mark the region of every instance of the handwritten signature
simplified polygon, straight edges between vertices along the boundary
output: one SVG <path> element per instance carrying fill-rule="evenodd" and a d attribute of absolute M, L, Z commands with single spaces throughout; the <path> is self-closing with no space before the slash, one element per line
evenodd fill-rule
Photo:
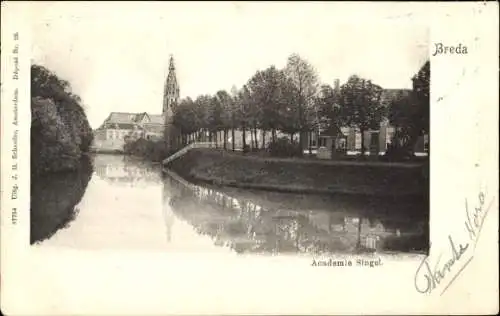
<path fill-rule="evenodd" d="M 448 236 L 449 246 L 448 259 L 441 264 L 442 252 L 438 257 L 433 268 L 429 262 L 428 256 L 421 262 L 415 274 L 414 284 L 417 291 L 423 294 L 429 294 L 439 287 L 439 285 L 446 284 L 440 295 L 442 295 L 449 287 L 472 260 L 474 251 L 478 241 L 484 221 L 493 201 L 485 208 L 485 194 L 481 191 L 478 195 L 478 205 L 471 210 L 467 199 L 465 199 L 465 209 L 466 215 L 465 228 L 469 235 L 469 241 L 465 243 L 457 243 L 451 235 Z M 472 251 L 471 256 L 464 256 L 465 254 Z M 460 268 L 455 267 L 456 263 L 460 263 Z M 448 282 L 447 280 L 451 275 L 451 278 Z M 468 259 L 463 261 L 467 257 Z"/>

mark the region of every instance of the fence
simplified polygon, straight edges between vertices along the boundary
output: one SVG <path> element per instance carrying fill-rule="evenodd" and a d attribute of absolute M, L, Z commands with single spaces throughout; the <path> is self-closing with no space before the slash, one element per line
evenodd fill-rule
<path fill-rule="evenodd" d="M 170 156 L 163 160 L 162 163 L 163 165 L 167 164 L 176 159 L 182 156 L 188 152 L 190 150 L 196 148 L 214 148 L 216 147 L 214 142 L 194 142 L 186 146 Z"/>

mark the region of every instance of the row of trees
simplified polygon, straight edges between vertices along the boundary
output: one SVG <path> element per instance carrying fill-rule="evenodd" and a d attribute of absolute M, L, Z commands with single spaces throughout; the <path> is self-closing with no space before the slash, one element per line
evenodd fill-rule
<path fill-rule="evenodd" d="M 199 135 L 208 131 L 210 142 L 216 132 L 223 132 L 223 147 L 227 148 L 228 134 L 232 133 L 232 146 L 234 150 L 235 130 L 242 130 L 243 147 L 246 147 L 246 133 L 251 133 L 252 147 L 260 147 L 257 143 L 257 129 L 263 132 L 262 147 L 264 147 L 266 133 L 271 132 L 272 143 L 276 141 L 277 131 L 290 135 L 291 139 L 298 133 L 301 148 L 304 148 L 306 132 L 317 132 L 320 128 L 339 132 L 342 126 L 355 127 L 362 132 L 372 129 L 378 129 L 383 118 L 387 117 L 398 126 L 399 130 L 412 131 L 416 136 L 416 125 L 420 126 L 424 123 L 414 119 L 423 115 L 421 110 L 413 112 L 400 108 L 411 107 L 413 103 L 426 104 L 428 109 L 428 77 L 425 79 L 425 67 L 417 74 L 415 95 L 408 98 L 396 100 L 391 106 L 398 110 L 389 115 L 387 107 L 382 104 L 381 97 L 383 89 L 369 80 L 352 75 L 345 84 L 336 89 L 326 84 L 320 85 L 317 73 L 313 66 L 297 54 L 291 54 L 284 69 L 278 69 L 274 66 L 256 72 L 240 90 L 233 87 L 230 92 L 221 90 L 212 95 L 200 95 L 194 100 L 188 97 L 181 100 L 174 110 L 173 122 L 181 133 L 184 142 L 188 142 L 187 135 Z M 408 147 L 408 143 L 417 139 L 411 138 L 403 144 Z M 364 148 L 364 137 L 362 137 L 362 148 Z"/>

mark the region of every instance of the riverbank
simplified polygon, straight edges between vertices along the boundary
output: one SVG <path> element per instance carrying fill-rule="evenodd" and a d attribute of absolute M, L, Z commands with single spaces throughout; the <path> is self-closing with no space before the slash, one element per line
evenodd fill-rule
<path fill-rule="evenodd" d="M 263 158 L 246 156 L 220 150 L 208 149 L 192 149 L 183 156 L 171 162 L 167 167 L 171 169 L 189 181 L 230 187 L 281 192 L 317 194 L 339 194 L 377 196 L 427 196 L 429 191 L 428 180 L 428 174 L 426 164 L 418 163 L 349 162 L 292 159 L 288 158 Z"/>

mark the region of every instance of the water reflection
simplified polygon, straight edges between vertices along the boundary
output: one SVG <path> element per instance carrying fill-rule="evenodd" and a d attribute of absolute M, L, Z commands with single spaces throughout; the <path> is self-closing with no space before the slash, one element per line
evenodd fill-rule
<path fill-rule="evenodd" d="M 78 170 L 71 172 L 44 175 L 39 177 L 32 177 L 31 182 L 30 221 L 30 243 L 32 244 L 49 238 L 62 228 L 67 227 L 70 222 L 74 220 L 79 211 L 76 206 L 82 198 L 85 192 L 92 175 L 93 168 L 92 163 L 92 158 L 85 156 L 81 160 Z"/>
<path fill-rule="evenodd" d="M 91 176 L 92 168 L 82 168 L 81 172 L 32 182 L 32 241 L 45 240 L 42 245 L 91 248 L 156 249 L 163 251 L 213 251 L 268 254 L 293 253 L 413 252 L 426 252 L 428 248 L 428 207 L 425 201 L 404 201 L 290 194 L 224 188 L 192 184 L 173 174 L 161 174 L 160 166 L 129 157 L 108 155 L 96 155 L 93 161 L 95 176 Z M 75 205 L 80 212 L 75 219 Z"/>
<path fill-rule="evenodd" d="M 428 252 L 428 228 L 424 205 L 419 206 L 410 201 L 388 201 L 358 198 L 313 196 L 277 193 L 252 192 L 253 199 L 244 196 L 251 191 L 230 190 L 232 194 L 222 193 L 220 188 L 203 187 L 189 183 L 171 172 L 164 180 L 164 193 L 170 200 L 169 204 L 176 215 L 193 225 L 198 233 L 212 237 L 216 245 L 229 247 L 239 253 L 249 252 L 266 253 L 343 253 L 383 251 L 408 252 Z M 259 205 L 254 201 L 259 200 Z M 260 195 L 259 199 L 254 195 Z"/>
<path fill-rule="evenodd" d="M 134 187 L 137 186 L 144 187 L 152 183 L 157 183 L 160 179 L 158 166 L 152 164 L 148 162 L 139 160 L 136 158 L 125 156 L 114 156 L 104 157 L 110 159 L 100 159 L 103 157 L 99 155 L 97 160 L 96 158 L 95 171 L 100 178 L 113 185 Z"/>

